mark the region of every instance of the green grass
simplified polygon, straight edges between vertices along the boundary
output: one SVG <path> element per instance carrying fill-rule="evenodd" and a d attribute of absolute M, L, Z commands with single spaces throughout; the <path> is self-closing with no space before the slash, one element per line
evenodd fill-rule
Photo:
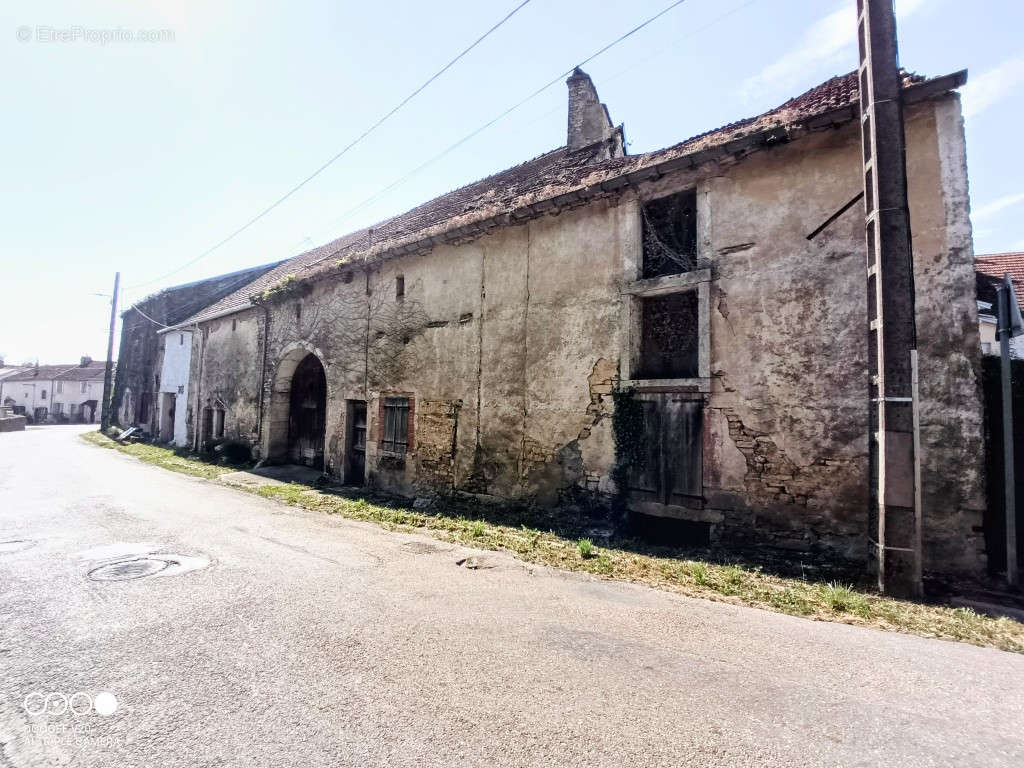
<path fill-rule="evenodd" d="M 829 583 L 820 587 L 821 599 L 828 608 L 836 613 L 852 613 L 866 619 L 871 618 L 871 606 L 865 595 L 857 592 L 851 587 L 836 583 Z"/>
<path fill-rule="evenodd" d="M 316 489 L 296 483 L 238 489 L 286 504 L 380 525 L 388 529 L 418 532 L 446 541 L 484 549 L 509 551 L 524 561 L 592 574 L 598 577 L 634 582 L 689 596 L 744 605 L 817 620 L 828 620 L 957 641 L 1024 653 L 1024 625 L 1009 618 L 995 619 L 964 609 L 894 599 L 839 583 L 819 583 L 767 573 L 756 567 L 682 559 L 670 548 L 643 547 L 635 541 L 611 539 L 598 550 L 589 539 L 578 538 L 578 534 L 539 529 L 543 516 L 525 517 L 530 524 L 505 516 L 506 523 L 479 519 L 480 509 L 469 520 L 465 505 L 439 504 L 429 511 L 411 510 L 392 501 L 372 502 L 363 497 L 353 498 L 330 488 Z M 89 443 L 125 453 L 156 466 L 214 480 L 229 469 L 173 453 L 168 449 L 140 444 L 120 445 L 97 432 L 82 435 Z M 554 516 L 555 512 L 544 511 L 540 515 Z"/>
<path fill-rule="evenodd" d="M 98 432 L 85 432 L 81 438 L 100 447 L 111 449 L 134 456 L 145 462 L 171 470 L 203 478 L 214 479 L 231 469 L 188 456 L 178 454 L 166 448 L 140 443 L 132 443 L 120 444 Z"/>

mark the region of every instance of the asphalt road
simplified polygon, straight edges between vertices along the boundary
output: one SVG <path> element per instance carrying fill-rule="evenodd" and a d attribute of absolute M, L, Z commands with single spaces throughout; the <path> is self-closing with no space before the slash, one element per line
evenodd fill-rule
<path fill-rule="evenodd" d="M 455 565 L 469 550 L 269 502 L 216 484 L 177 475 L 83 443 L 76 427 L 48 427 L 0 437 L 0 766 L 455 766 L 476 765 L 627 766 L 1024 766 L 1024 656 L 701 601 L 522 564 L 508 555 L 478 553 L 486 567 L 472 571 Z M 95 580 L 117 575 L 144 575 L 130 580 Z"/>

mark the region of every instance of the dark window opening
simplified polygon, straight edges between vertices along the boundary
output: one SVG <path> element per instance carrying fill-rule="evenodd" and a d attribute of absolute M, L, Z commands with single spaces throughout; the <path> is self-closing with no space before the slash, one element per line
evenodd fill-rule
<path fill-rule="evenodd" d="M 641 299 L 641 342 L 639 368 L 636 378 L 655 379 L 696 378 L 698 374 L 698 296 L 696 290 Z"/>
<path fill-rule="evenodd" d="M 233 318 L 232 323 L 232 332 L 236 331 L 237 327 L 237 320 Z"/>
<path fill-rule="evenodd" d="M 689 190 L 647 202 L 642 206 L 643 258 L 642 278 L 650 278 L 683 273 L 694 270 L 697 264 L 696 190 Z"/>
<path fill-rule="evenodd" d="M 41 389 L 41 399 L 45 400 L 46 398 L 47 400 L 47 390 L 43 389 L 42 391 Z"/>
<path fill-rule="evenodd" d="M 409 413 L 409 399 L 402 397 L 386 397 L 384 405 L 384 431 L 380 447 L 382 451 L 399 454 L 404 454 L 408 451 Z"/>
<path fill-rule="evenodd" d="M 183 345 L 183 334 L 179 334 L 179 344 L 180 346 Z"/>
<path fill-rule="evenodd" d="M 203 408 L 201 433 L 203 442 L 210 441 L 212 434 L 213 408 L 208 407 Z"/>
<path fill-rule="evenodd" d="M 222 409 L 215 409 L 213 416 L 213 429 L 214 437 L 218 439 L 223 438 L 225 431 L 224 427 L 225 417 L 225 411 Z"/>
<path fill-rule="evenodd" d="M 301 303 L 296 303 L 295 308 L 295 315 L 297 320 L 301 320 L 302 314 L 302 310 Z"/>
<path fill-rule="evenodd" d="M 400 301 L 404 299 L 405 295 L 405 285 L 404 276 L 397 276 L 395 279 L 395 290 L 396 300 Z"/>
<path fill-rule="evenodd" d="M 353 273 L 350 271 L 343 273 L 341 277 L 341 282 L 345 284 L 349 284 L 353 282 Z"/>

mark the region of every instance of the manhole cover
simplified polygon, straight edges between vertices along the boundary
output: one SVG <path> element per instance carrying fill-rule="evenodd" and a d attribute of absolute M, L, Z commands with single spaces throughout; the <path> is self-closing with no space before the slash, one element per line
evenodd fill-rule
<path fill-rule="evenodd" d="M 96 581 L 117 581 L 138 579 L 158 573 L 174 563 L 176 561 L 152 558 L 139 558 L 107 564 L 95 568 L 88 573 L 89 578 Z"/>
<path fill-rule="evenodd" d="M 24 540 L 10 540 L 6 541 L 0 542 L 0 554 L 5 554 L 19 552 L 29 548 L 34 545 L 32 541 Z"/>

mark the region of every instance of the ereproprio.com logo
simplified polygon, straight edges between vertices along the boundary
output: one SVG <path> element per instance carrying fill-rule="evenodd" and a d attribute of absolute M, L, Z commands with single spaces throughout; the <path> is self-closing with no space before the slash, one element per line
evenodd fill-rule
<path fill-rule="evenodd" d="M 39 717 L 44 715 L 59 716 L 68 713 L 76 717 L 85 716 L 93 712 L 101 716 L 109 716 L 114 714 L 118 707 L 118 700 L 114 694 L 106 691 L 99 692 L 94 696 L 86 692 L 79 691 L 69 695 L 57 692 L 46 693 L 35 691 L 26 695 L 23 701 L 23 710 L 31 717 Z"/>

